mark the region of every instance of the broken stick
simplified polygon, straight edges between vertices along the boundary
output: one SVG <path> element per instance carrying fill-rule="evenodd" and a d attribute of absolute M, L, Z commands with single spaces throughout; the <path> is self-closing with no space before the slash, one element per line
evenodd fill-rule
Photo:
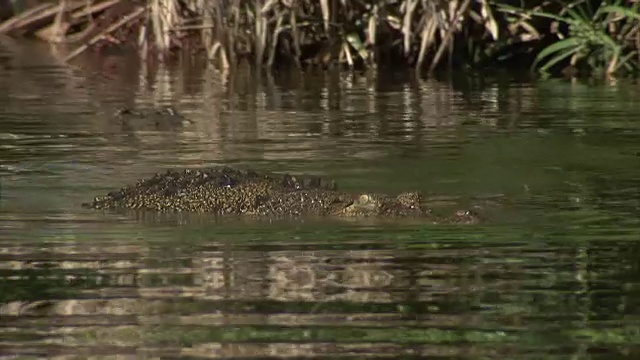
<path fill-rule="evenodd" d="M 99 34 L 89 40 L 89 41 L 78 48 L 65 57 L 64 61 L 66 62 L 72 59 L 77 56 L 83 52 L 88 48 L 96 43 L 100 40 L 104 38 L 111 33 L 129 22 L 137 19 L 145 11 L 145 7 L 138 7 L 137 9 L 116 23 L 112 25 Z"/>

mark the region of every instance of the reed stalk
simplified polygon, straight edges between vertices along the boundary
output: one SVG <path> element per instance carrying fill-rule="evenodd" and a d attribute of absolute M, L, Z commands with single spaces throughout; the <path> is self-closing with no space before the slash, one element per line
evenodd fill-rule
<path fill-rule="evenodd" d="M 129 21 L 119 26 L 138 26 L 136 42 L 144 59 L 152 53 L 163 59 L 195 38 L 199 50 L 217 67 L 228 69 L 245 60 L 259 67 L 271 68 L 287 62 L 299 67 L 315 65 L 356 67 L 411 66 L 430 72 L 443 67 L 453 67 L 455 62 L 472 66 L 512 56 L 522 49 L 535 54 L 530 62 L 545 72 L 561 64 L 602 69 L 606 73 L 638 70 L 640 61 L 640 2 L 623 0 L 599 1 L 576 0 L 570 1 L 537 0 L 526 3 L 526 7 L 511 6 L 509 0 L 273 0 L 150 0 L 143 2 L 131 0 L 60 0 L 59 5 L 42 5 L 33 11 L 28 11 L 0 24 L 0 34 L 18 31 L 50 19 L 54 27 L 47 40 L 57 42 L 71 26 L 84 17 L 91 23 L 93 13 L 104 11 L 118 3 L 127 2 L 134 5 L 132 13 L 143 9 L 145 21 Z M 100 36 L 89 40 L 83 45 L 90 45 L 103 38 L 110 26 L 106 26 Z"/>

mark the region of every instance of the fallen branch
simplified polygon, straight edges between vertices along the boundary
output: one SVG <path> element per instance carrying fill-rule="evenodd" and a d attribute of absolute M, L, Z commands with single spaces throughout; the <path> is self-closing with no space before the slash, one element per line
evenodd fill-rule
<path fill-rule="evenodd" d="M 20 27 L 20 23 L 28 19 L 38 13 L 46 10 L 50 8 L 56 6 L 53 4 L 42 4 L 17 15 L 1 24 L 0 25 L 0 35 Z"/>
<path fill-rule="evenodd" d="M 89 34 L 95 30 L 96 26 L 93 22 L 89 22 L 86 28 L 80 31 L 70 34 L 66 34 L 63 39 L 58 39 L 57 43 L 69 43 L 71 44 L 79 42 L 86 38 Z M 37 32 L 38 37 L 47 39 L 40 33 L 47 29 Z M 66 23 L 65 26 L 69 26 Z"/>
<path fill-rule="evenodd" d="M 69 16 L 66 12 L 66 0 L 61 0 L 59 4 L 58 12 L 56 15 L 52 24 L 43 29 L 36 31 L 36 35 L 40 38 L 49 42 L 56 43 L 62 42 L 67 32 L 71 26 L 70 22 L 68 20 Z"/>
<path fill-rule="evenodd" d="M 59 14 L 66 6 L 66 10 L 70 12 L 74 11 L 84 6 L 84 3 L 76 3 L 67 5 L 63 3 L 57 5 L 39 6 L 27 11 L 24 13 L 17 16 L 14 21 L 10 20 L 0 25 L 0 34 L 2 34 L 14 30 L 22 29 L 39 22 L 48 22 Z"/>
<path fill-rule="evenodd" d="M 176 32 L 194 30 L 198 30 L 213 29 L 217 27 L 214 25 L 186 25 L 188 26 L 183 26 L 172 28 L 167 31 L 172 32 Z"/>
<path fill-rule="evenodd" d="M 72 19 L 78 20 L 85 16 L 95 14 L 121 2 L 123 0 L 109 0 L 111 1 L 106 1 L 93 5 L 82 10 L 75 11 L 72 15 Z"/>
<path fill-rule="evenodd" d="M 94 31 L 96 27 L 92 20 L 85 18 L 105 10 L 121 2 L 123 0 L 111 0 L 88 6 L 74 12 L 69 16 L 65 16 L 65 21 L 57 25 L 55 22 L 47 27 L 36 32 L 36 36 L 47 41 L 57 43 L 75 43 L 81 41 Z M 72 34 L 67 34 L 68 29 L 72 26 L 82 23 L 87 23 L 87 27 L 82 31 Z M 58 28 L 62 25 L 62 29 Z"/>
<path fill-rule="evenodd" d="M 64 62 L 69 61 L 83 52 L 88 48 L 107 36 L 108 35 L 126 24 L 131 21 L 135 20 L 143 14 L 146 9 L 143 7 L 140 7 L 116 23 L 112 25 L 99 34 L 89 40 L 89 41 L 78 48 L 65 57 Z"/>

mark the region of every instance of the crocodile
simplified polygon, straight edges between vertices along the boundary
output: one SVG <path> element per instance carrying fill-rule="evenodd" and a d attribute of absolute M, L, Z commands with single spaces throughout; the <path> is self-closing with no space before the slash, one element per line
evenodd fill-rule
<path fill-rule="evenodd" d="M 186 126 L 192 125 L 194 121 L 181 114 L 174 106 L 166 106 L 150 109 L 138 109 L 127 107 L 118 108 L 113 115 L 117 122 L 126 130 L 138 130 L 145 129 L 166 130 L 177 129 Z"/>
<path fill-rule="evenodd" d="M 364 217 L 426 217 L 436 221 L 430 210 L 424 206 L 420 192 L 413 191 L 392 195 L 366 192 L 362 193 L 339 191 L 335 181 L 309 175 L 273 174 L 261 174 L 252 170 L 244 170 L 227 167 L 212 167 L 200 169 L 168 170 L 103 196 L 95 197 L 92 202 L 83 204 L 83 207 L 95 209 L 120 209 L 149 210 L 163 212 L 197 212 L 204 213 L 267 216 L 271 217 L 313 215 L 321 216 Z M 438 218 L 437 222 L 458 223 L 476 223 L 478 217 L 474 211 L 460 210 L 447 218 Z"/>
<path fill-rule="evenodd" d="M 149 110 L 139 110 L 128 107 L 122 107 L 117 109 L 114 114 L 117 117 L 127 117 L 127 116 L 143 118 L 153 116 L 163 116 L 177 118 L 182 119 L 186 118 L 181 114 L 178 111 L 175 107 L 171 106 L 165 106 L 163 107 L 156 108 Z"/>

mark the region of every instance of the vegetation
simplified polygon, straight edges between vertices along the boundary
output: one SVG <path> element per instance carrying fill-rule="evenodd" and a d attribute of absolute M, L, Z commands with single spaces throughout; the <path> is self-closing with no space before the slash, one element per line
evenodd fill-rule
<path fill-rule="evenodd" d="M 553 20 L 555 24 L 562 24 L 566 27 L 565 31 L 557 32 L 558 41 L 551 44 L 542 50 L 536 57 L 534 66 L 545 63 L 539 67 L 540 71 L 545 72 L 559 62 L 568 59 L 571 66 L 582 66 L 598 73 L 614 74 L 622 69 L 632 72 L 637 72 L 640 61 L 640 55 L 638 51 L 640 44 L 640 14 L 637 9 L 640 3 L 634 2 L 632 6 L 624 6 L 627 1 L 618 0 L 610 4 L 606 2 L 593 2 L 581 0 L 571 2 L 564 6 L 558 14 L 546 11 L 522 11 L 522 9 L 501 7 L 506 11 L 523 16 L 537 16 Z"/>
<path fill-rule="evenodd" d="M 81 1 L 62 0 L 36 6 L 39 11 L 25 11 L 0 24 L 0 33 L 34 34 L 48 41 L 76 43 L 76 49 L 69 53 L 68 60 L 90 47 L 102 48 L 106 45 L 135 46 L 143 58 L 150 56 L 164 58 L 183 51 L 203 54 L 221 69 L 229 69 L 244 61 L 265 67 L 286 66 L 304 67 L 309 65 L 363 67 L 390 66 L 412 66 L 419 70 L 431 71 L 441 68 L 463 68 L 532 66 L 539 71 L 557 73 L 563 70 L 593 74 L 600 73 L 610 75 L 637 72 L 640 64 L 640 2 L 627 0 L 604 1 L 588 0 L 563 1 L 465 0 L 228 0 L 215 1 L 195 0 L 105 0 Z"/>

